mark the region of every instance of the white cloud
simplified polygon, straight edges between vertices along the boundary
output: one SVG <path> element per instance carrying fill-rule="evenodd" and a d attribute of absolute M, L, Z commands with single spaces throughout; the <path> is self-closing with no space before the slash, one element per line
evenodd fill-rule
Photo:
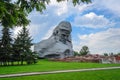
<path fill-rule="evenodd" d="M 57 14 L 57 16 L 63 15 L 62 16 L 64 15 L 69 16 L 72 14 L 79 14 L 83 11 L 88 10 L 86 9 L 90 8 L 90 6 L 94 5 L 92 4 L 82 4 L 82 3 L 79 5 L 73 6 L 72 1 L 70 0 L 66 1 L 68 0 L 63 1 L 59 3 L 55 0 L 51 0 L 51 3 L 47 6 L 47 10 L 49 8 L 53 9 L 53 8 L 50 7 L 54 7 L 54 9 L 55 12 L 53 12 Z"/>
<path fill-rule="evenodd" d="M 87 35 L 78 35 L 79 39 L 79 43 L 81 44 L 78 45 L 74 44 L 74 49 L 78 51 L 80 50 L 82 46 L 87 45 L 90 49 L 91 53 L 96 54 L 101 54 L 106 52 L 110 53 L 111 52 L 116 52 L 114 53 L 120 52 L 120 40 L 119 42 L 120 38 L 120 28 L 111 28 L 105 31 L 100 32 L 93 34 L 92 33 Z"/>
<path fill-rule="evenodd" d="M 116 15 L 120 17 L 120 7 L 119 9 L 120 5 L 120 0 L 115 0 L 117 1 L 113 0 L 108 0 L 106 3 L 106 0 L 95 0 L 92 2 L 96 4 L 94 4 L 96 8 L 107 9 Z"/>
<path fill-rule="evenodd" d="M 51 2 L 49 6 L 48 7 L 52 6 L 57 7 L 55 11 L 55 13 L 59 16 L 68 12 L 68 8 L 67 1 L 63 1 L 59 3 L 55 0 L 51 0 Z M 61 5 L 62 5 L 62 6 L 61 7 Z"/>
<path fill-rule="evenodd" d="M 36 24 L 32 24 L 26 27 L 30 30 L 29 31 L 30 35 L 34 38 L 36 39 L 37 38 L 41 39 L 40 38 L 40 36 L 43 35 L 42 33 L 46 32 L 44 31 L 46 28 L 44 23 L 40 25 Z M 41 25 L 42 25 L 42 26 L 41 27 Z"/>
<path fill-rule="evenodd" d="M 90 12 L 90 13 L 80 16 L 76 16 L 75 21 L 74 19 L 74 23 L 76 26 L 83 27 L 96 28 L 102 28 L 110 26 L 113 26 L 114 24 L 115 23 L 111 22 L 106 18 L 105 17 L 104 15 L 98 15 L 93 12 Z"/>
<path fill-rule="evenodd" d="M 42 39 L 42 40 L 47 39 L 52 35 L 53 31 L 56 26 L 52 26 L 54 27 L 51 27 Z"/>
<path fill-rule="evenodd" d="M 41 37 L 43 37 L 43 33 L 46 32 L 44 30 L 46 29 L 45 24 L 42 24 L 43 26 L 36 24 L 30 24 L 32 25 L 28 25 L 27 28 L 29 31 L 31 37 L 35 40 L 40 40 Z M 22 28 L 23 27 L 15 27 L 13 30 L 13 37 L 16 38 L 20 30 L 21 32 Z"/>
<path fill-rule="evenodd" d="M 18 32 L 23 28 L 21 27 L 15 27 L 13 30 L 13 37 L 16 38 L 18 34 Z"/>

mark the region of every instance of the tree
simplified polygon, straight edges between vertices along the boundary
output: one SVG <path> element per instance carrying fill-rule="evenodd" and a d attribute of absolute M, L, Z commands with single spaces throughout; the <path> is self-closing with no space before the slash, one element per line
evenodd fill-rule
<path fill-rule="evenodd" d="M 46 5 L 51 2 L 49 1 L 51 0 L 13 0 L 16 2 L 12 2 L 12 0 L 0 0 L 0 23 L 3 27 L 7 27 L 6 26 L 11 28 L 15 26 L 24 26 L 28 25 L 30 21 L 27 19 L 28 14 L 34 10 L 39 11 L 40 13 L 44 10 L 46 9 Z M 72 1 L 74 5 L 74 6 L 81 3 L 81 2 L 86 3 L 88 3 L 92 1 L 90 0 L 72 0 Z M 56 0 L 59 2 L 63 1 L 65 0 Z"/>
<path fill-rule="evenodd" d="M 2 45 L 1 40 L 0 38 L 0 65 L 2 65 L 3 60 L 2 59 L 3 55 L 2 51 L 3 53 L 2 49 Z"/>
<path fill-rule="evenodd" d="M 7 65 L 9 64 L 10 58 L 11 53 L 12 55 L 12 39 L 10 35 L 11 35 L 10 31 L 8 27 L 4 27 L 2 31 L 3 36 L 2 34 L 1 44 L 1 57 L 2 55 L 1 59 L 3 63 L 3 65 Z M 8 63 L 8 64 L 7 64 L 7 63 Z"/>
<path fill-rule="evenodd" d="M 112 52 L 108 54 L 110 55 L 108 56 L 114 56 L 114 53 Z"/>
<path fill-rule="evenodd" d="M 23 27 L 22 29 L 18 34 L 17 38 L 15 39 L 14 46 L 14 50 L 16 54 L 14 55 L 17 57 L 19 57 L 17 58 L 21 60 L 21 63 L 22 65 L 24 60 L 25 62 L 26 60 L 27 64 L 32 64 L 33 63 L 35 58 L 37 58 L 33 55 L 36 55 L 31 51 L 30 47 L 34 44 L 31 43 L 32 40 L 30 36 L 29 35 L 29 29 L 28 31 L 26 27 Z"/>
<path fill-rule="evenodd" d="M 119 53 L 116 54 L 120 55 L 120 51 Z"/>
<path fill-rule="evenodd" d="M 3 27 L 7 27 L 12 28 L 14 26 L 20 26 L 24 25 L 24 26 L 29 24 L 29 20 L 27 18 L 27 14 L 23 11 L 21 10 L 19 6 L 18 7 L 16 3 L 12 3 L 11 0 L 0 0 L 0 23 Z"/>
<path fill-rule="evenodd" d="M 79 52 L 75 51 L 74 52 L 74 56 L 79 56 L 80 55 Z"/>
<path fill-rule="evenodd" d="M 86 54 L 90 53 L 89 48 L 87 46 L 83 46 L 79 53 L 81 54 L 79 55 L 88 55 Z"/>
<path fill-rule="evenodd" d="M 108 56 L 108 53 L 104 53 L 104 56 Z"/>
<path fill-rule="evenodd" d="M 23 52 L 21 40 L 19 36 L 17 36 L 17 39 L 16 37 L 14 43 L 13 47 L 14 55 L 13 53 L 14 60 L 18 62 L 18 66 L 19 64 L 20 60 L 22 65 L 23 64 L 23 60 L 21 60 L 23 56 L 22 57 L 22 52 Z"/>

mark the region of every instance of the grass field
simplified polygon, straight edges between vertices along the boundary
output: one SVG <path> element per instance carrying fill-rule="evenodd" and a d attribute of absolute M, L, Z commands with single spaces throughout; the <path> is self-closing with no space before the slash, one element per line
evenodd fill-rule
<path fill-rule="evenodd" d="M 94 71 L 81 72 L 77 72 L 65 73 L 51 74 L 41 75 L 27 76 L 20 77 L 6 78 L 0 78 L 0 80 L 120 80 L 120 69 L 115 69 L 113 70 L 108 70 Z"/>
<path fill-rule="evenodd" d="M 71 62 L 56 62 L 44 60 L 40 60 L 37 64 L 30 65 L 16 66 L 7 66 L 1 67 L 0 65 L 0 74 L 7 74 L 16 73 L 31 72 L 46 71 L 61 70 L 75 69 L 90 68 L 106 67 L 115 66 L 120 66 L 120 64 L 107 64 L 93 63 L 85 63 Z"/>

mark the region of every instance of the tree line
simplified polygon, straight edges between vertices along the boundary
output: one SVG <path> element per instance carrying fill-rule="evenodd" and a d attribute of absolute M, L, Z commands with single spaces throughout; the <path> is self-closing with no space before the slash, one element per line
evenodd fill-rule
<path fill-rule="evenodd" d="M 85 46 L 82 46 L 81 50 L 79 52 L 75 51 L 74 52 L 74 56 L 83 56 L 89 54 L 90 54 L 90 52 L 88 46 L 84 45 Z M 104 56 L 119 56 L 120 54 L 120 52 L 116 53 L 110 52 L 112 53 L 103 53 Z"/>
<path fill-rule="evenodd" d="M 10 65 L 14 65 L 18 64 L 19 65 L 23 65 L 25 61 L 27 64 L 32 64 L 37 62 L 37 54 L 30 49 L 32 45 L 33 45 L 31 41 L 32 41 L 32 39 L 29 35 L 29 30 L 25 27 L 23 27 L 21 31 L 20 30 L 16 38 L 12 39 L 11 37 L 11 33 L 9 28 L 7 27 L 3 27 L 2 31 L 2 35 L 0 41 L 0 65 L 3 66 L 1 65 L 5 66 Z"/>

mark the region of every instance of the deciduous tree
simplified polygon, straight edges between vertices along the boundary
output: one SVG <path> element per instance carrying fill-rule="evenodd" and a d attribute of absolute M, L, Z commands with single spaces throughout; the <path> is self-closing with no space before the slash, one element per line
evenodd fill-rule
<path fill-rule="evenodd" d="M 83 46 L 81 50 L 80 51 L 80 55 L 88 55 L 86 54 L 90 53 L 89 48 L 87 46 Z"/>

